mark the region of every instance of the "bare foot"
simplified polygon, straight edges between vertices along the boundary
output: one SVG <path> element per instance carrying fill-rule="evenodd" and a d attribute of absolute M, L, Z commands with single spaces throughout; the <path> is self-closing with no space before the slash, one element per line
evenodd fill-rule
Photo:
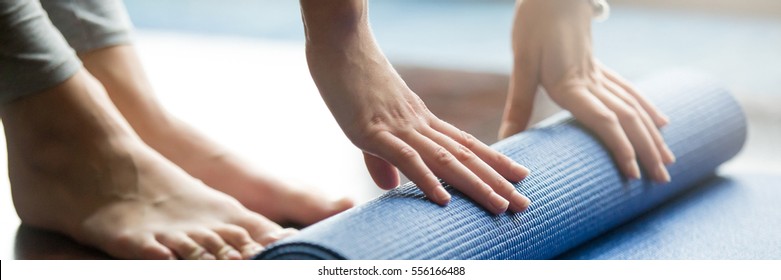
<path fill-rule="evenodd" d="M 236 198 L 246 207 L 278 223 L 306 226 L 352 207 L 353 203 L 350 199 L 325 200 L 320 193 L 285 182 L 259 171 L 188 125 L 170 114 L 159 104 L 147 79 L 136 54 L 132 46 L 124 45 L 95 50 L 80 55 L 86 67 L 106 88 L 111 99 L 139 136 L 150 146 L 194 177 L 200 179 L 207 185 Z"/>
<path fill-rule="evenodd" d="M 23 223 L 64 233 L 82 243 L 99 248 L 116 257 L 122 258 L 165 259 L 236 259 L 247 258 L 258 252 L 264 245 L 295 232 L 286 229 L 247 209 L 234 199 L 204 185 L 142 143 L 120 116 L 97 82 L 82 71 L 54 88 L 5 105 L 0 113 L 4 124 L 8 148 L 9 173 L 14 203 Z"/>

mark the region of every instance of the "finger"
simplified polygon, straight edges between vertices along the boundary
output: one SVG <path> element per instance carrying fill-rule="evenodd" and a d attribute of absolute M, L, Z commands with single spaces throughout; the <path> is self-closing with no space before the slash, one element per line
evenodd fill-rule
<path fill-rule="evenodd" d="M 400 181 L 397 169 L 393 165 L 382 159 L 365 152 L 363 154 L 365 163 L 370 174 L 375 183 L 381 188 L 387 190 L 391 189 L 399 185 Z"/>
<path fill-rule="evenodd" d="M 592 93 L 610 109 L 615 113 L 621 126 L 634 148 L 636 154 L 642 164 L 649 172 L 653 180 L 660 182 L 669 182 L 669 176 L 663 163 L 659 151 L 649 133 L 638 112 L 614 94 L 602 87 L 600 88 L 591 88 Z"/>
<path fill-rule="evenodd" d="M 518 52 L 509 85 L 502 123 L 500 128 L 499 139 L 503 139 L 522 131 L 526 129 L 531 116 L 533 104 L 539 82 L 538 69 L 538 63 L 530 57 L 522 54 L 525 52 Z"/>
<path fill-rule="evenodd" d="M 601 68 L 604 75 L 611 81 L 619 86 L 636 99 L 653 120 L 656 127 L 661 127 L 669 123 L 669 118 L 664 114 L 651 102 L 642 94 L 628 81 L 607 67 L 602 66 Z"/>
<path fill-rule="evenodd" d="M 197 230 L 187 234 L 190 238 L 201 246 L 218 259 L 223 260 L 238 260 L 242 258 L 240 253 L 227 243 L 215 232 L 208 230 Z"/>
<path fill-rule="evenodd" d="M 246 230 L 240 227 L 233 225 L 225 225 L 215 229 L 215 232 L 222 237 L 224 241 L 233 247 L 238 249 L 244 259 L 248 259 L 258 254 L 263 248 L 262 246 L 254 241 Z"/>
<path fill-rule="evenodd" d="M 450 194 L 444 189 L 439 181 L 432 171 L 428 168 L 418 152 L 409 145 L 395 136 L 388 133 L 381 133 L 376 136 L 375 143 L 378 143 L 377 155 L 394 165 L 422 191 L 428 199 L 442 206 L 447 205 L 451 198 Z"/>
<path fill-rule="evenodd" d="M 448 136 L 433 129 L 426 129 L 423 134 L 428 137 L 436 143 L 443 147 L 467 168 L 477 176 L 498 194 L 510 202 L 509 209 L 515 212 L 522 212 L 527 208 L 530 202 L 529 199 L 519 193 L 510 182 L 477 156 L 471 149 L 457 142 Z"/>
<path fill-rule="evenodd" d="M 196 260 L 214 260 L 217 258 L 185 234 L 180 232 L 178 233 L 166 233 L 157 235 L 156 238 L 160 243 L 174 251 L 181 259 Z"/>
<path fill-rule="evenodd" d="M 507 179 L 513 182 L 518 182 L 524 179 L 530 172 L 527 168 L 511 159 L 505 155 L 493 149 L 466 132 L 461 130 L 446 122 L 441 120 L 432 122 L 432 128 L 443 133 L 473 152 L 483 161 Z"/>
<path fill-rule="evenodd" d="M 647 130 L 650 134 L 656 146 L 662 157 L 662 161 L 666 164 L 670 164 L 676 161 L 674 155 L 665 142 L 659 130 L 649 115 L 634 97 L 627 93 L 624 89 L 608 79 L 603 81 L 603 85 L 611 92 L 620 98 L 639 113 L 642 120 Z"/>
<path fill-rule="evenodd" d="M 499 214 L 507 210 L 509 202 L 495 192 L 492 188 L 466 167 L 453 155 L 445 148 L 439 145 L 432 140 L 421 134 L 411 134 L 404 140 L 417 150 L 419 151 L 422 158 L 426 165 L 430 167 L 432 171 L 454 187 L 464 193 L 471 198 L 494 214 Z"/>
<path fill-rule="evenodd" d="M 640 179 L 640 171 L 636 160 L 634 148 L 622 128 L 615 113 L 605 106 L 601 101 L 585 88 L 571 88 L 569 93 L 556 93 L 551 95 L 559 105 L 571 112 L 573 116 L 596 133 L 606 146 L 612 153 L 619 167 L 628 178 Z"/>

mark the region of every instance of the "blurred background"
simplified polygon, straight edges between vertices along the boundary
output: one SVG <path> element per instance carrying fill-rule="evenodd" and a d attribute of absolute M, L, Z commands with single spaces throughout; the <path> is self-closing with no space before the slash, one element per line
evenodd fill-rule
<path fill-rule="evenodd" d="M 328 196 L 351 196 L 361 203 L 380 194 L 367 173 L 360 153 L 344 136 L 320 98 L 308 72 L 303 51 L 304 40 L 298 0 L 124 0 L 136 29 L 136 44 L 145 67 L 161 100 L 171 111 L 268 172 L 324 190 Z M 594 45 L 598 59 L 633 81 L 668 69 L 685 68 L 703 72 L 719 80 L 734 93 L 749 117 L 749 140 L 742 153 L 723 167 L 720 172 L 781 173 L 781 0 L 609 0 L 613 11 L 608 21 L 593 24 Z M 510 35 L 514 0 L 369 0 L 371 25 L 382 49 L 409 85 L 439 117 L 469 132 L 489 144 L 495 142 L 504 103 L 511 66 Z M 21 226 L 12 208 L 4 160 L 0 162 L 0 185 L 4 188 L 0 213 L 4 226 L 0 234 L 0 257 L 29 259 L 106 258 L 102 253 L 82 247 L 62 236 Z"/>
<path fill-rule="evenodd" d="M 781 1 L 771 0 L 661 0 L 609 0 L 613 10 L 609 20 L 592 25 L 596 55 L 603 62 L 633 81 L 672 68 L 694 69 L 710 75 L 721 81 L 736 94 L 747 110 L 751 120 L 750 144 L 741 157 L 752 160 L 741 167 L 780 170 L 781 149 L 776 148 L 781 136 Z M 370 0 L 370 21 L 380 46 L 408 83 L 427 103 L 436 114 L 490 143 L 495 141 L 512 60 L 509 37 L 514 1 L 442 0 Z M 126 4 L 132 19 L 142 35 L 149 30 L 259 39 L 301 46 L 304 41 L 298 1 L 242 0 L 219 1 L 215 0 L 127 0 Z M 470 110 L 454 110 L 468 106 Z"/>
<path fill-rule="evenodd" d="M 704 0 L 662 1 L 640 0 L 609 0 L 614 10 L 608 21 L 594 24 L 594 40 L 597 56 L 607 64 L 629 77 L 640 77 L 666 68 L 682 66 L 700 68 L 721 77 L 738 91 L 769 94 L 778 92 L 781 82 L 778 78 L 781 56 L 781 2 L 773 0 L 752 0 L 742 1 L 728 0 L 708 1 Z M 501 73 L 508 73 L 511 63 L 509 30 L 512 21 L 514 1 L 442 0 L 370 0 L 370 21 L 379 43 L 390 59 L 397 64 Z M 141 30 L 156 30 L 238 36 L 304 43 L 298 1 L 260 0 L 173 0 L 165 1 L 143 0 L 125 0 L 133 22 Z"/>

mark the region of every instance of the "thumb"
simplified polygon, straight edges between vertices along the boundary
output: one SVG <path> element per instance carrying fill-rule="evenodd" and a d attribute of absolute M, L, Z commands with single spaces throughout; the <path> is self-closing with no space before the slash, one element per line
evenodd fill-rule
<path fill-rule="evenodd" d="M 508 94 L 502 122 L 499 133 L 499 139 L 503 139 L 525 130 L 527 126 L 531 116 L 533 104 L 539 82 L 537 67 L 521 67 L 517 61 L 510 79 Z"/>
<path fill-rule="evenodd" d="M 368 153 L 363 152 L 365 163 L 370 174 L 375 183 L 381 188 L 387 190 L 391 189 L 399 185 L 400 181 L 397 169 L 392 165 L 383 159 Z"/>

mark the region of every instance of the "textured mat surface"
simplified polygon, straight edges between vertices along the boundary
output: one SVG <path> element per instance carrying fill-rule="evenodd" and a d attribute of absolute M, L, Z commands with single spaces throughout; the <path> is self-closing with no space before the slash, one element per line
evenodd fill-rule
<path fill-rule="evenodd" d="M 561 259 L 755 259 L 781 259 L 781 212 L 778 207 L 781 196 L 781 174 L 729 174 L 725 176 L 713 178 L 665 204 L 560 256 Z"/>
<path fill-rule="evenodd" d="M 554 117 L 544 125 L 501 141 L 491 146 L 532 169 L 531 175 L 514 186 L 532 200 L 530 208 L 523 213 L 492 215 L 451 187 L 446 188 L 454 196 L 448 207 L 440 207 L 430 202 L 411 184 L 400 187 L 368 203 L 335 216 L 303 230 L 297 235 L 274 244 L 256 258 L 265 259 L 546 259 L 554 257 L 618 226 L 711 177 L 716 167 L 736 154 L 743 145 L 746 135 L 746 123 L 743 113 L 728 92 L 706 79 L 693 74 L 675 72 L 647 80 L 637 85 L 670 117 L 671 123 L 661 130 L 668 144 L 677 157 L 677 163 L 668 167 L 673 181 L 663 186 L 644 181 L 625 181 L 601 143 L 575 121 L 567 116 Z"/>

